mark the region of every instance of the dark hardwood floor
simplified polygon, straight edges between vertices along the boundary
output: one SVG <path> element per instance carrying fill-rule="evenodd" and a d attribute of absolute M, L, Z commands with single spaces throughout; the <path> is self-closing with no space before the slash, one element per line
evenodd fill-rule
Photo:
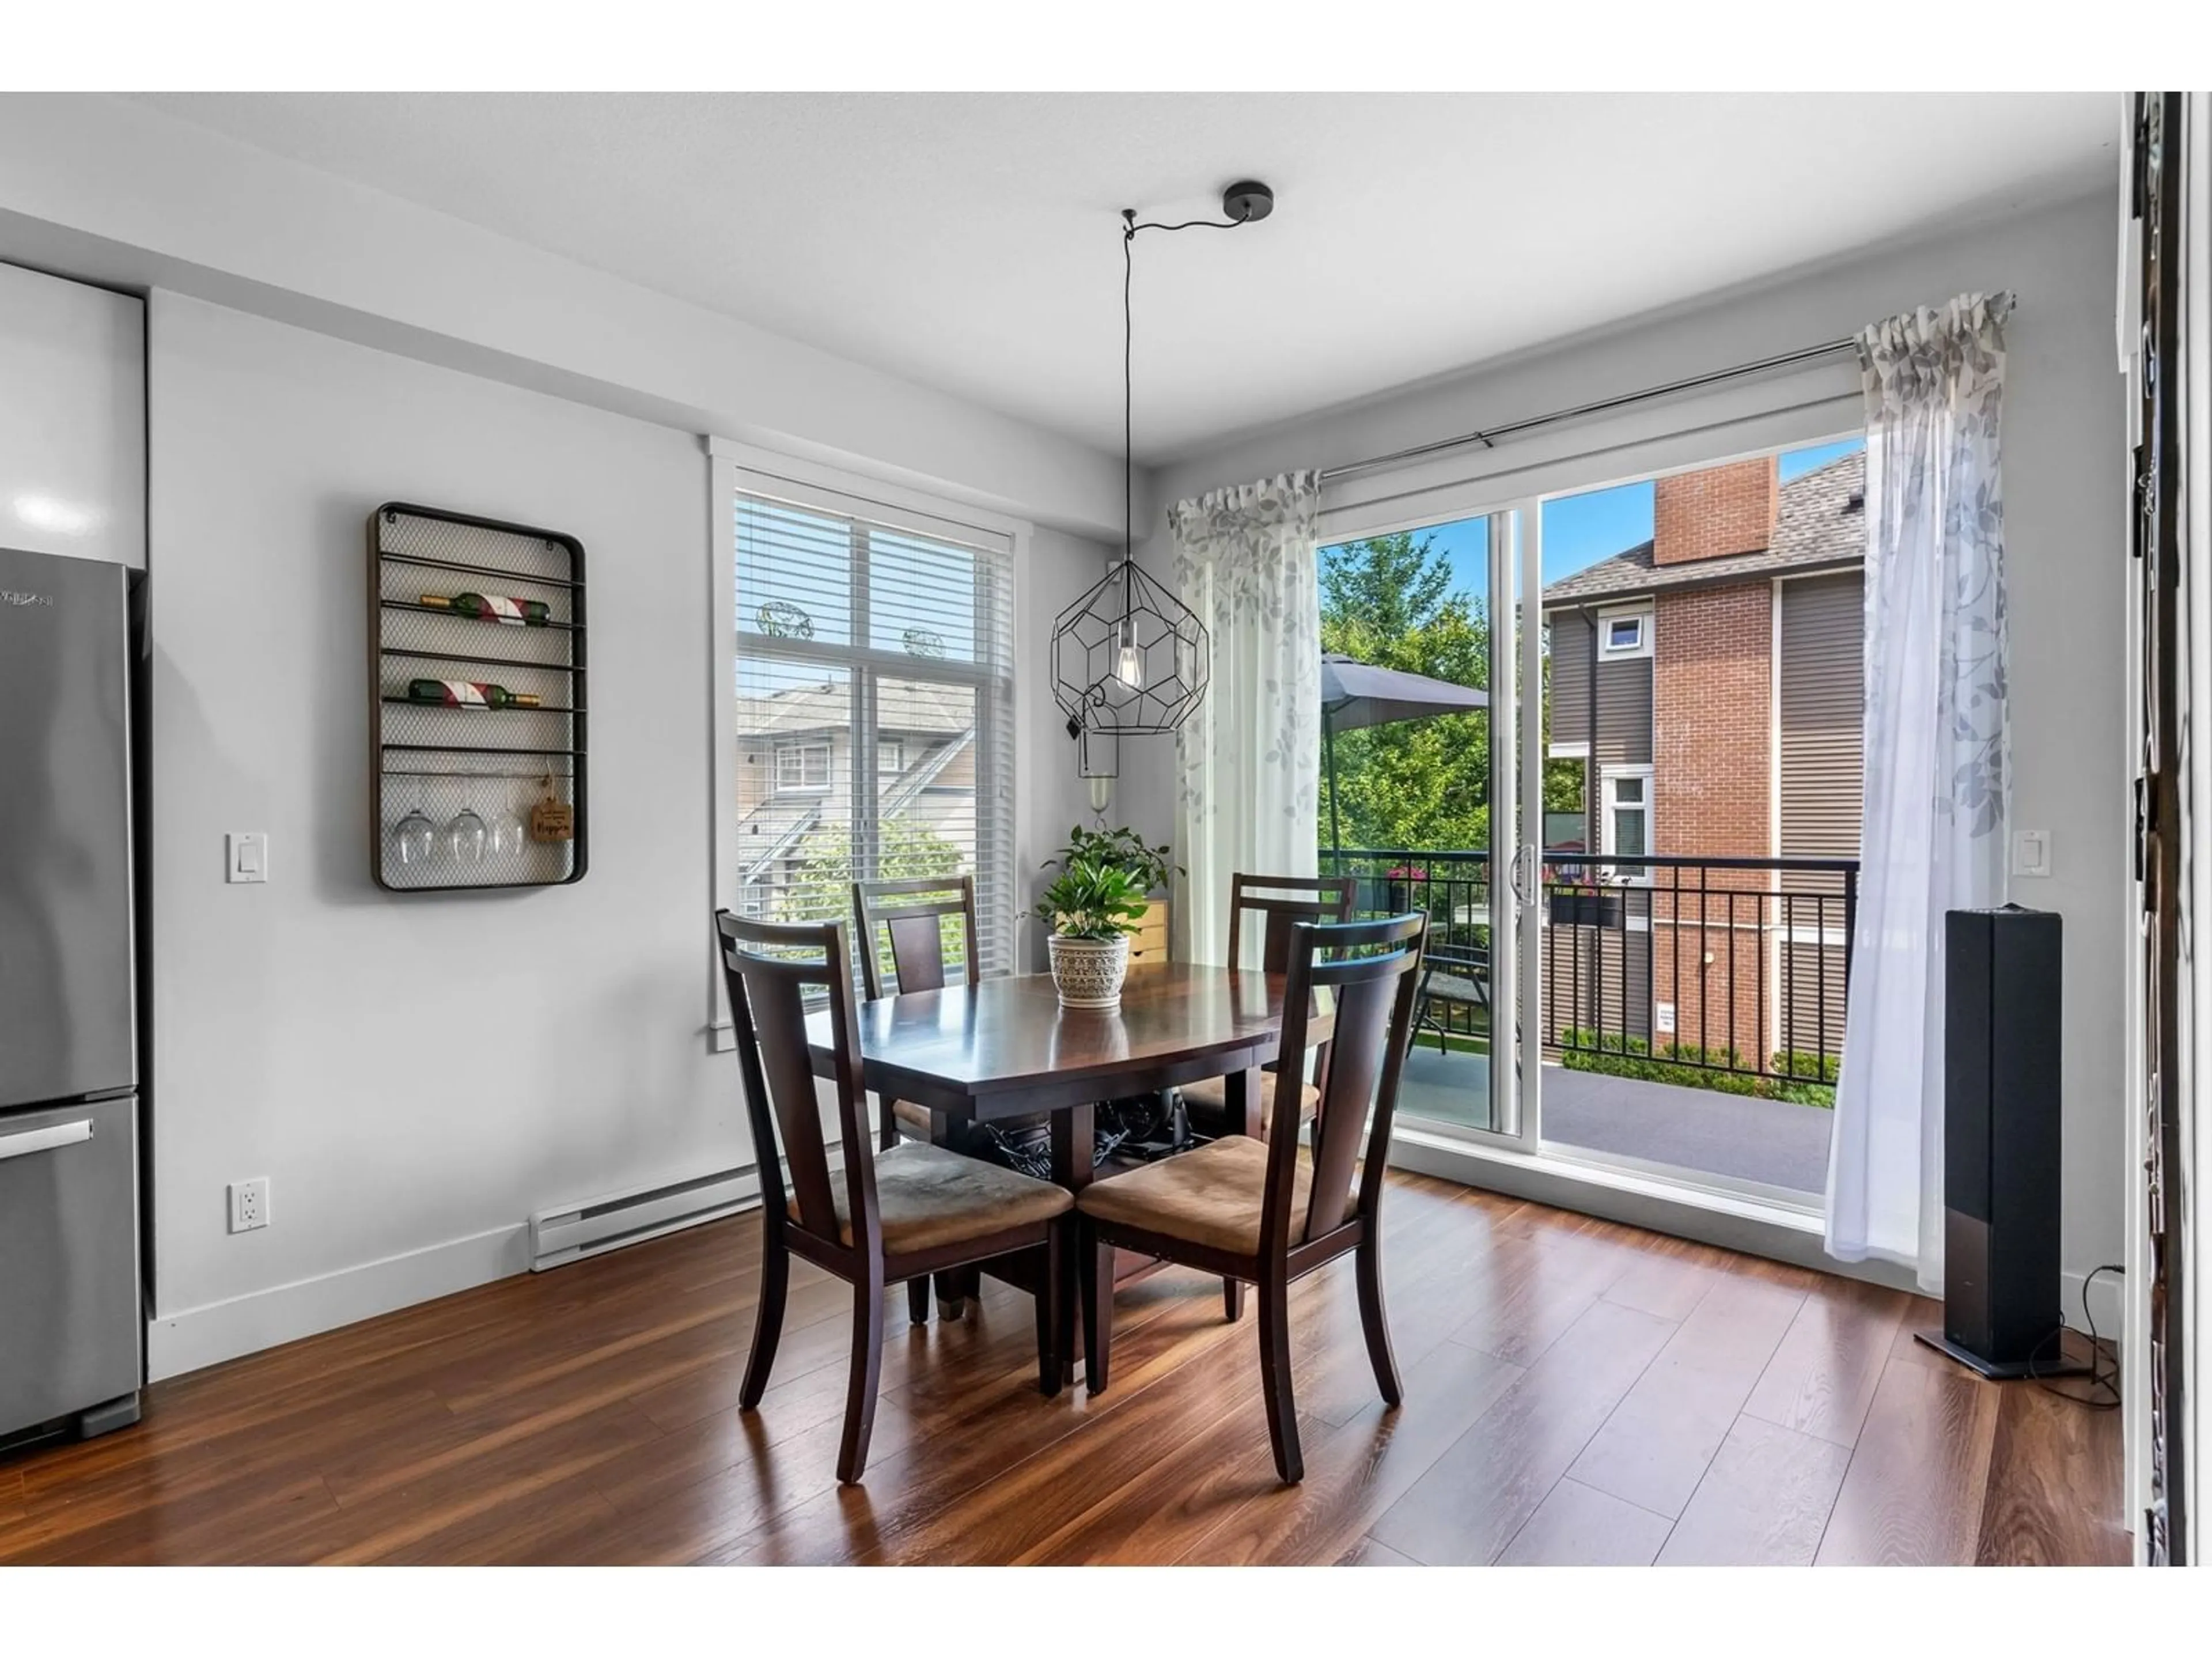
<path fill-rule="evenodd" d="M 1037 1395 L 1028 1298 L 993 1284 L 967 1321 L 913 1329 L 894 1289 L 872 1463 L 859 1487 L 834 1482 L 850 1323 L 848 1289 L 799 1263 L 774 1383 L 757 1414 L 736 1409 L 758 1273 L 757 1223 L 744 1217 L 550 1273 L 514 1279 L 153 1387 L 142 1425 L 96 1441 L 0 1458 L 0 1562 L 821 1563 L 2122 1563 L 2119 1421 L 2025 1385 L 1982 1383 L 1909 1340 L 1938 1310 L 1917 1298 L 1415 1177 L 1395 1177 L 1384 1206 L 1389 1304 L 1407 1400 L 1394 1413 L 1374 1395 L 1347 1259 L 1292 1291 L 1304 1484 L 1276 1484 L 1261 1412 L 1255 1319 L 1224 1323 L 1218 1281 L 1170 1270 L 1121 1287 L 1111 1393 Z"/>

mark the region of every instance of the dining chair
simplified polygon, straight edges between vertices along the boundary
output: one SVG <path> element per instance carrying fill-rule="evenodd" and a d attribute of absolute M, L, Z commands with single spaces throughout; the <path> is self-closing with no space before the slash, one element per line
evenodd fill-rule
<path fill-rule="evenodd" d="M 961 959 L 957 969 L 970 988 L 981 981 L 974 878 L 962 875 L 942 878 L 924 877 L 853 883 L 854 909 L 863 946 L 860 953 L 865 993 L 872 1000 L 893 992 L 939 990 L 950 983 L 955 969 L 946 962 L 945 921 L 957 916 L 960 923 Z M 981 1155 L 974 1127 L 920 1106 L 878 1094 L 880 1146 L 894 1146 L 901 1134 L 969 1155 Z M 967 1272 L 941 1275 L 937 1284 L 940 1313 L 947 1320 L 963 1317 L 966 1304 L 980 1289 L 979 1275 Z M 929 1285 L 918 1279 L 908 1285 L 910 1322 L 920 1325 L 929 1318 Z M 994 1127 L 1002 1135 L 1044 1128 L 1049 1119 L 1040 1115 L 1006 1119 Z M 885 982 L 882 957 L 886 949 L 890 959 L 890 981 Z"/>
<path fill-rule="evenodd" d="M 980 981 L 975 885 L 972 875 L 854 882 L 853 905 L 860 942 L 860 963 L 866 997 L 872 1000 L 890 994 L 883 973 L 882 948 L 887 944 L 893 985 L 900 992 L 941 989 L 950 982 L 943 924 L 947 917 L 960 918 L 963 981 L 971 988 Z M 918 1140 L 945 1144 L 945 1130 L 929 1110 L 913 1103 L 879 1097 L 879 1143 L 885 1150 L 896 1145 L 901 1132 Z"/>
<path fill-rule="evenodd" d="M 1238 873 L 1232 876 L 1227 960 L 1231 967 L 1243 965 L 1243 921 L 1248 912 L 1262 917 L 1261 968 L 1269 973 L 1285 973 L 1290 956 L 1291 929 L 1301 921 L 1348 921 L 1352 916 L 1357 878 L 1351 877 L 1280 877 Z M 1228 1109 L 1226 1079 L 1209 1079 L 1183 1085 L 1181 1091 L 1186 1107 L 1197 1109 L 1202 1124 L 1225 1123 Z M 1304 1085 L 1301 1097 L 1303 1109 L 1310 1113 L 1317 1094 L 1320 1072 L 1328 1059 L 1328 1044 L 1321 1044 L 1315 1056 L 1316 1084 Z M 1263 1133 L 1272 1108 L 1263 1102 Z M 1272 1072 L 1279 1062 L 1270 1062 L 1266 1069 Z"/>
<path fill-rule="evenodd" d="M 1403 1396 L 1383 1308 L 1379 1215 L 1395 1107 L 1409 1035 L 1427 919 L 1411 914 L 1374 921 L 1292 924 L 1288 942 L 1285 1012 L 1275 1085 L 1276 1121 L 1293 1122 L 1300 1110 L 1298 1067 L 1316 989 L 1334 995 L 1333 1053 L 1322 1077 L 1310 1149 L 1297 1133 L 1224 1137 L 1190 1152 L 1088 1185 L 1079 1195 L 1080 1283 L 1088 1392 L 1096 1396 L 1108 1389 L 1112 1316 L 1110 1292 L 1098 1285 L 1097 1254 L 1118 1246 L 1253 1285 L 1257 1291 L 1262 1392 L 1276 1468 L 1285 1483 L 1303 1479 L 1289 1345 L 1287 1294 L 1291 1282 L 1352 1252 L 1365 1344 L 1380 1394 L 1394 1407 Z"/>
<path fill-rule="evenodd" d="M 1073 1200 L 1063 1188 L 923 1143 L 902 1142 L 878 1151 L 868 1120 L 847 925 L 752 922 L 723 910 L 716 915 L 736 1042 L 763 1188 L 763 1267 L 754 1336 L 739 1397 L 741 1410 L 756 1409 L 768 1384 L 783 1322 L 790 1260 L 795 1254 L 853 1285 L 852 1359 L 837 1479 L 857 1481 L 866 1464 L 880 1378 L 885 1286 L 1019 1254 L 1037 1288 L 1036 1330 L 1040 1391 L 1049 1397 L 1060 1390 L 1062 1356 L 1073 1347 L 1072 1310 L 1060 1288 Z M 836 1133 L 843 1151 L 842 1172 L 833 1172 L 806 1030 L 808 995 L 823 993 L 829 1014 Z"/>

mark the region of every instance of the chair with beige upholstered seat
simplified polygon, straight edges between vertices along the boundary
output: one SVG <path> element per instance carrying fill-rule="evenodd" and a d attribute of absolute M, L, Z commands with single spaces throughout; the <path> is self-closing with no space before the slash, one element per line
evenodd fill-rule
<path fill-rule="evenodd" d="M 946 923 L 957 918 L 961 941 L 959 970 L 969 988 L 981 982 L 975 878 L 962 875 L 854 882 L 852 890 L 866 994 L 872 1000 L 889 994 L 942 989 L 951 981 L 945 950 Z M 961 1153 L 980 1152 L 973 1127 L 912 1103 L 880 1097 L 879 1145 L 886 1150 L 896 1146 L 901 1135 Z M 975 1274 L 942 1274 L 939 1280 L 941 1309 L 945 1317 L 958 1317 L 968 1298 L 980 1288 Z M 910 1321 L 920 1325 L 928 1319 L 929 1284 L 918 1279 L 908 1285 Z M 1048 1120 L 1040 1116 L 1008 1118 L 994 1127 L 1000 1134 L 1043 1128 Z M 885 953 L 890 958 L 890 979 L 887 984 L 883 970 Z"/>
<path fill-rule="evenodd" d="M 1273 1093 L 1279 1123 L 1297 1109 L 1298 1073 L 1316 989 L 1328 988 L 1334 996 L 1333 1052 L 1324 1068 L 1310 1150 L 1297 1133 L 1224 1137 L 1194 1152 L 1090 1184 L 1079 1195 L 1082 1261 L 1117 1246 L 1255 1285 L 1258 1299 L 1263 1394 L 1276 1468 L 1285 1482 L 1303 1478 L 1288 1343 L 1287 1294 L 1290 1283 L 1346 1253 L 1354 1253 L 1358 1299 L 1368 1352 L 1381 1394 L 1394 1407 L 1401 1396 L 1382 1304 L 1378 1212 L 1396 1095 L 1411 1027 L 1425 919 L 1417 914 L 1376 921 L 1294 924 L 1290 930 L 1284 1023 Z M 1089 1392 L 1104 1393 L 1109 1382 L 1112 1307 L 1090 1272 L 1080 1277 Z"/>
<path fill-rule="evenodd" d="M 870 1132 L 848 934 L 845 924 L 775 924 L 748 921 L 723 910 L 717 917 L 732 1023 L 763 1188 L 763 1267 L 756 1328 L 738 1404 L 753 1410 L 766 1388 L 781 1334 L 791 1255 L 797 1255 L 854 1285 L 853 1345 L 838 1479 L 855 1481 L 865 1466 L 880 1378 L 885 1285 L 1026 1253 L 1027 1276 L 1037 1290 L 1036 1334 L 1041 1392 L 1057 1395 L 1073 1330 L 1060 1285 L 1072 1200 L 1065 1188 L 926 1144 L 900 1143 L 878 1152 Z M 844 1149 L 844 1169 L 835 1174 L 810 1056 L 806 1001 L 816 992 L 826 999 L 833 1049 L 834 1132 Z"/>
<path fill-rule="evenodd" d="M 1291 927 L 1301 921 L 1345 921 L 1351 919 L 1356 881 L 1352 877 L 1279 877 L 1237 873 L 1232 878 L 1227 956 L 1231 966 L 1243 963 L 1243 919 L 1248 912 L 1264 916 L 1260 964 L 1264 971 L 1279 974 L 1286 970 Z M 1200 1126 L 1210 1129 L 1238 1127 L 1227 1123 L 1227 1084 L 1225 1079 L 1208 1079 L 1184 1085 L 1181 1091 L 1186 1107 L 1192 1109 Z M 1302 1110 L 1310 1115 L 1319 1095 L 1317 1084 L 1302 1087 Z M 1273 1115 L 1272 1089 L 1261 1105 L 1263 1133 Z M 1316 1079 L 1326 1063 L 1328 1044 L 1322 1044 L 1315 1055 Z"/>
<path fill-rule="evenodd" d="M 852 893 L 866 995 L 873 1000 L 889 991 L 883 970 L 882 951 L 888 947 L 892 983 L 899 992 L 940 989 L 950 982 L 944 935 L 945 920 L 957 916 L 962 928 L 962 972 L 971 988 L 980 981 L 975 888 L 973 876 L 854 882 Z M 945 1125 L 933 1125 L 933 1113 L 915 1104 L 884 1097 L 879 1100 L 881 1147 L 891 1148 L 902 1133 L 915 1139 L 943 1144 Z"/>

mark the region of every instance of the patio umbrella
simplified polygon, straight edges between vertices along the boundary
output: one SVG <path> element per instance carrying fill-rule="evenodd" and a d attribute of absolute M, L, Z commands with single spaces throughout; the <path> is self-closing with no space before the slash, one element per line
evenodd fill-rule
<path fill-rule="evenodd" d="M 1487 708 L 1489 700 L 1483 690 L 1442 681 L 1415 673 L 1369 665 L 1341 653 L 1324 653 L 1322 660 L 1321 694 L 1327 768 L 1331 799 L 1332 853 L 1340 853 L 1340 829 L 1334 750 L 1335 732 Z"/>

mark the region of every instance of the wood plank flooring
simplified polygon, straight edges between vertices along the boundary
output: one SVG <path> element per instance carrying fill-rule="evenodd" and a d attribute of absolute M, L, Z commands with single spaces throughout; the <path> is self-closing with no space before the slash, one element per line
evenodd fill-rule
<path fill-rule="evenodd" d="M 1255 1321 L 1224 1322 L 1218 1281 L 1173 1270 L 1124 1286 L 1116 1299 L 1115 1383 L 1103 1398 L 1036 1394 L 1029 1300 L 992 1283 L 968 1320 L 913 1329 L 894 1289 L 871 1468 L 858 1487 L 834 1481 L 850 1322 L 846 1287 L 798 1263 L 774 1382 L 757 1413 L 736 1407 L 759 1274 L 757 1222 L 744 1217 L 538 1276 L 514 1279 L 153 1387 L 142 1425 L 90 1443 L 0 1455 L 0 1563 L 842 1563 L 1717 1564 L 1722 1563 L 2124 1563 L 2118 1415 L 1972 1377 L 1909 1340 L 1939 1310 L 1920 1299 L 1413 1176 L 1395 1176 L 1384 1206 L 1389 1305 L 1407 1401 L 1392 1412 L 1374 1394 L 1346 1260 L 1293 1289 L 1293 1354 L 1307 1479 L 1293 1489 L 1274 1480 L 1259 1393 Z"/>

